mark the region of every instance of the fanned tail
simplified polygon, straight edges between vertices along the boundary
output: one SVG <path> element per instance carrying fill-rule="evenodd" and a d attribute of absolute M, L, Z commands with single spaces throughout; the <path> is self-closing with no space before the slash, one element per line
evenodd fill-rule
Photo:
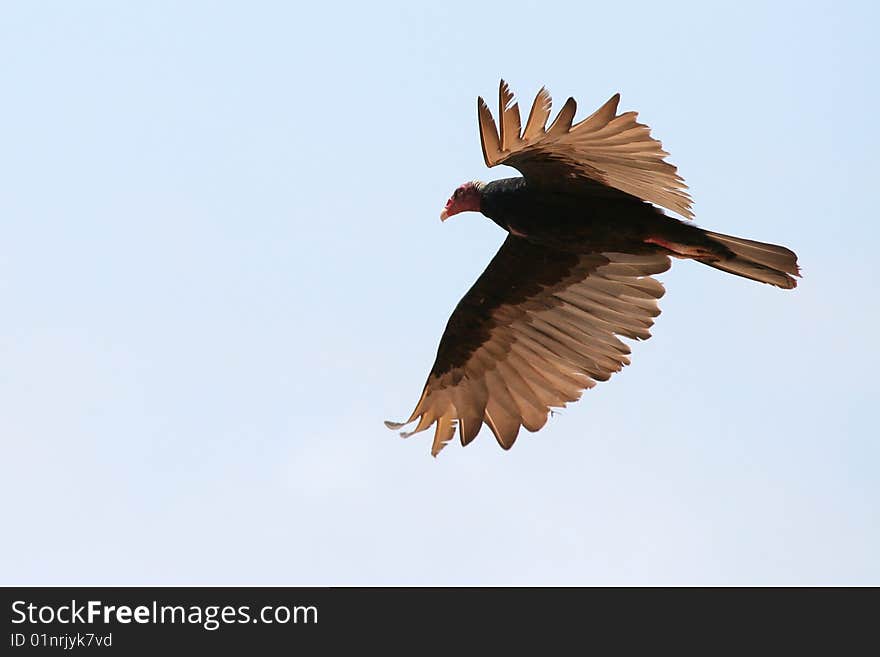
<path fill-rule="evenodd" d="M 733 257 L 721 259 L 707 258 L 695 258 L 703 263 L 714 268 L 740 276 L 786 289 L 793 289 L 797 284 L 795 277 L 800 277 L 800 272 L 795 253 L 786 247 L 705 231 L 705 235 L 721 244 L 733 253 Z"/>

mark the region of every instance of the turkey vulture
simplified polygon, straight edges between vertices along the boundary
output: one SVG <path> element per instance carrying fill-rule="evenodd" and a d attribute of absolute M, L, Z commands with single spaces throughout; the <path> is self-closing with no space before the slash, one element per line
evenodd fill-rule
<path fill-rule="evenodd" d="M 713 233 L 663 213 L 660 207 L 692 219 L 691 201 L 682 178 L 646 125 L 636 122 L 637 112 L 617 113 L 619 94 L 615 94 L 591 116 L 573 125 L 577 103 L 570 97 L 548 129 L 552 98 L 543 87 L 537 95 L 524 128 L 508 85 L 502 79 L 499 92 L 499 131 L 485 102 L 478 97 L 477 108 L 482 150 L 487 167 L 503 164 L 516 168 L 523 176 L 488 182 L 471 181 L 458 186 L 440 214 L 441 221 L 463 211 L 479 211 L 509 233 L 496 255 L 452 313 L 420 399 L 406 423 L 385 422 L 393 430 L 418 422 L 404 438 L 436 425 L 431 452 L 436 456 L 458 429 L 462 446 L 471 443 L 485 423 L 503 449 L 511 448 L 522 426 L 533 433 L 544 427 L 551 409 L 578 400 L 582 392 L 629 364 L 630 347 L 619 338 L 647 339 L 665 288 L 651 276 L 668 270 L 671 257 L 691 259 L 733 274 L 786 289 L 794 288 L 799 271 L 796 254 L 785 247 Z"/>

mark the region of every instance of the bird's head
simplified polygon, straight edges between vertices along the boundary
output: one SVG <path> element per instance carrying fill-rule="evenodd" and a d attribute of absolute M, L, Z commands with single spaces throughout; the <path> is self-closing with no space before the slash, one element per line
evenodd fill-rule
<path fill-rule="evenodd" d="M 481 211 L 481 194 L 484 183 L 477 181 L 470 181 L 460 185 L 449 199 L 440 215 L 441 221 L 445 221 L 449 217 L 461 212 L 470 211 Z"/>

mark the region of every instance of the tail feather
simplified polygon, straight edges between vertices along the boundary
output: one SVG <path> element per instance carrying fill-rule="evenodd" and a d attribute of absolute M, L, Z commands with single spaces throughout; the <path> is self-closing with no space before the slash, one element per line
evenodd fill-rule
<path fill-rule="evenodd" d="M 786 289 L 793 289 L 797 284 L 795 277 L 800 277 L 800 271 L 797 262 L 797 255 L 789 249 L 781 246 L 705 231 L 706 236 L 726 247 L 734 256 L 722 259 L 698 258 L 700 262 L 720 270 Z"/>

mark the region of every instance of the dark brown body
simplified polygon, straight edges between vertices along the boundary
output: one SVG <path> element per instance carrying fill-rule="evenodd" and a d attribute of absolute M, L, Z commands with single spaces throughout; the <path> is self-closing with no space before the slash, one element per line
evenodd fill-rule
<path fill-rule="evenodd" d="M 488 182 L 482 189 L 481 212 L 505 230 L 536 243 L 562 250 L 578 252 L 615 251 L 630 253 L 652 252 L 666 250 L 647 240 L 655 239 L 705 249 L 720 258 L 731 257 L 731 253 L 725 246 L 709 237 L 701 228 L 667 215 L 653 205 L 628 194 L 597 184 L 586 184 L 580 180 L 568 186 L 533 188 L 521 177 Z"/>

